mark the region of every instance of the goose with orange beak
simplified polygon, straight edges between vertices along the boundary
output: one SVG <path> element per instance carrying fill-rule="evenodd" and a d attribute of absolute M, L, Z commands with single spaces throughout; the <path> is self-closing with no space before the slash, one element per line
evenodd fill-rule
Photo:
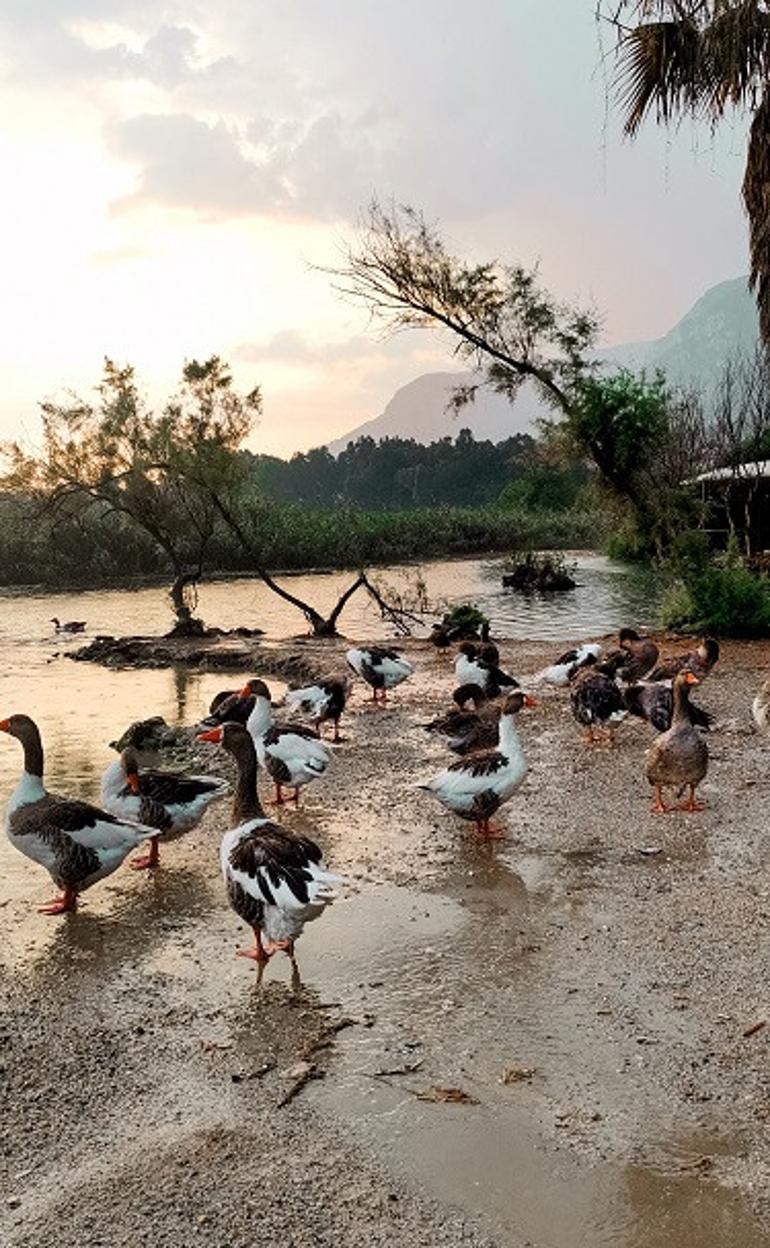
<path fill-rule="evenodd" d="M 655 801 L 652 807 L 653 813 L 665 813 L 678 808 L 665 804 L 664 787 L 689 788 L 689 799 L 680 809 L 694 813 L 705 808 L 696 798 L 696 788 L 706 775 L 708 767 L 708 747 L 703 734 L 693 723 L 690 705 L 690 688 L 700 683 L 699 679 L 692 671 L 686 670 L 676 675 L 673 682 L 673 709 L 671 727 L 655 739 L 647 751 L 646 762 L 646 773 L 649 783 L 655 787 Z"/>
<path fill-rule="evenodd" d="M 10 734 L 23 745 L 25 769 L 6 809 L 6 831 L 11 844 L 23 854 L 47 869 L 60 891 L 60 896 L 39 909 L 41 913 L 55 915 L 75 911 L 79 894 L 116 870 L 130 852 L 155 833 L 155 829 L 114 815 L 85 802 L 48 793 L 44 785 L 44 755 L 39 729 L 30 717 L 18 713 L 0 721 L 0 731 Z"/>
<path fill-rule="evenodd" d="M 498 743 L 497 748 L 477 751 L 452 764 L 428 783 L 417 786 L 433 794 L 445 807 L 466 820 L 474 822 L 478 835 L 486 839 L 503 837 L 504 833 L 492 827 L 489 821 L 500 807 L 512 797 L 525 778 L 528 768 L 516 727 L 516 717 L 523 707 L 537 706 L 535 699 L 518 690 L 506 697 L 500 713 Z"/>
<path fill-rule="evenodd" d="M 279 725 L 274 722 L 269 690 L 262 681 L 253 681 L 250 686 L 254 699 L 254 706 L 246 725 L 254 743 L 258 761 L 272 779 L 276 788 L 276 804 L 284 804 L 283 787 L 293 788 L 295 805 L 299 800 L 299 792 L 302 787 L 324 775 L 332 759 L 332 753 L 328 745 L 322 742 L 317 732 L 301 724 Z"/>
<path fill-rule="evenodd" d="M 324 869 L 321 848 L 309 838 L 294 833 L 267 818 L 259 800 L 257 785 L 257 756 L 252 735 L 242 726 L 231 722 L 198 734 L 198 740 L 219 744 L 234 758 L 237 774 L 231 827 L 223 836 L 220 855 L 222 872 L 230 904 L 240 918 L 252 928 L 255 941 L 253 948 L 237 951 L 237 955 L 264 964 L 276 951 L 283 951 L 294 961 L 294 947 L 307 922 L 317 919 L 335 898 L 333 885 L 342 879 Z"/>
<path fill-rule="evenodd" d="M 159 841 L 173 838 L 190 831 L 197 826 L 210 806 L 227 795 L 231 788 L 226 781 L 218 777 L 139 769 L 137 755 L 131 747 L 123 750 L 119 758 L 108 767 L 102 778 L 102 799 L 107 810 L 121 818 L 137 821 L 156 830 L 146 854 L 132 860 L 130 864 L 133 869 L 153 869 L 159 865 Z"/>

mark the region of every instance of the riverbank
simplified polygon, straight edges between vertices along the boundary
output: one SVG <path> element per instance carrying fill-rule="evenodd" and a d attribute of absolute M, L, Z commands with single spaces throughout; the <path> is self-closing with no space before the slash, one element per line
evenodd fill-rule
<path fill-rule="evenodd" d="M 770 1022 L 763 969 L 767 910 L 767 742 L 752 731 L 749 703 L 770 662 L 767 645 L 730 643 L 698 699 L 716 716 L 703 815 L 652 816 L 642 757 L 651 734 L 640 721 L 621 725 L 615 750 L 585 750 L 563 691 L 540 689 L 538 708 L 522 716 L 521 732 L 531 769 L 522 792 L 504 811 L 507 840 L 489 847 L 413 787 L 447 760 L 443 746 L 420 726 L 448 701 L 452 667 L 423 641 L 404 642 L 418 669 L 384 712 L 369 707 L 367 689 L 355 687 L 332 771 L 282 818 L 316 839 L 350 882 L 328 914 L 307 929 L 298 952 L 305 989 L 292 1000 L 286 962 L 273 961 L 258 993 L 251 967 L 231 955 L 243 932 L 224 900 L 216 858 L 226 811 L 214 811 L 201 829 L 168 847 L 163 868 L 153 879 L 124 870 L 89 893 L 77 918 L 59 923 L 33 913 L 49 887 L 41 871 L 21 860 L 19 890 L 3 898 L 5 1149 L 0 1230 L 9 1248 L 42 1248 L 58 1211 L 58 1244 L 250 1246 L 257 1237 L 307 1245 L 454 1244 L 572 1248 L 580 1242 L 623 1248 L 764 1248 L 770 1234 L 766 1078 Z M 342 666 L 345 641 L 266 646 L 279 658 L 300 652 L 311 671 Z M 503 662 L 518 675 L 536 672 L 554 654 L 553 645 L 503 642 Z M 277 1107 L 307 1060 L 318 1073 L 288 1105 Z M 467 1104 L 429 1103 L 417 1097 L 448 1086 L 465 1092 Z M 224 765 L 215 747 L 197 745 L 194 765 L 204 770 Z"/>

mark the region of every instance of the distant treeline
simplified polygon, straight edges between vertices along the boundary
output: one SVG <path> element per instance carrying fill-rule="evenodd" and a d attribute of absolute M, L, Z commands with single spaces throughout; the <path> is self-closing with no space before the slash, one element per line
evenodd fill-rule
<path fill-rule="evenodd" d="M 518 434 L 499 443 L 476 441 L 469 429 L 461 429 L 456 438 L 446 437 L 427 445 L 405 438 L 389 438 L 378 441 L 366 436 L 352 442 L 336 458 L 324 447 L 296 454 L 288 460 L 243 452 L 249 459 L 256 489 L 265 496 L 276 500 L 325 507 L 347 505 L 374 510 L 396 510 L 436 506 L 478 507 L 496 503 L 507 488 L 529 480 L 531 486 L 538 480 L 545 490 L 540 506 L 571 506 L 586 475 L 581 468 L 544 474 L 538 466 L 538 444 L 530 435 Z"/>

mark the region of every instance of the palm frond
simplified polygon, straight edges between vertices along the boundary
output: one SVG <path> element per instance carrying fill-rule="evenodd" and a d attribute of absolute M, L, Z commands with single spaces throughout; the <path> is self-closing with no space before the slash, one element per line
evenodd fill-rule
<path fill-rule="evenodd" d="M 756 112 L 751 126 L 746 168 L 742 190 L 743 198 L 749 222 L 750 260 L 750 284 L 755 291 L 759 310 L 761 335 L 764 342 L 770 345 L 770 90 L 767 90 Z"/>
<path fill-rule="evenodd" d="M 648 112 L 653 108 L 658 122 L 668 123 L 689 112 L 696 112 L 702 104 L 703 92 L 701 72 L 701 36 L 698 27 L 690 21 L 644 22 L 623 35 L 618 46 L 618 70 L 617 81 L 618 99 L 625 114 L 624 131 L 631 136 L 635 135 Z"/>

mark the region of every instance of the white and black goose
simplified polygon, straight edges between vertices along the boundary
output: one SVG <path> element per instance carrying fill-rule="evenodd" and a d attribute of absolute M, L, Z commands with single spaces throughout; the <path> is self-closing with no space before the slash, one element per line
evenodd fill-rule
<path fill-rule="evenodd" d="M 24 751 L 24 771 L 6 809 L 6 831 L 11 844 L 23 854 L 47 869 L 62 895 L 39 909 L 41 913 L 55 915 L 75 910 L 79 894 L 117 869 L 128 854 L 155 833 L 154 828 L 119 818 L 88 803 L 48 793 L 44 785 L 44 755 L 39 729 L 33 720 L 25 715 L 14 715 L 0 721 L 0 730 L 8 733 L 21 743 Z"/>
<path fill-rule="evenodd" d="M 149 852 L 131 861 L 133 869 L 151 869 L 159 866 L 159 841 L 178 836 L 195 828 L 211 805 L 227 795 L 230 789 L 226 781 L 218 777 L 139 769 L 137 755 L 131 747 L 123 750 L 119 758 L 108 767 L 102 778 L 102 799 L 107 810 L 121 818 L 138 822 L 158 830 L 150 841 Z"/>
<path fill-rule="evenodd" d="M 284 802 L 283 787 L 294 788 L 294 802 L 298 802 L 300 788 L 324 775 L 332 759 L 332 753 L 328 745 L 321 741 L 317 732 L 302 725 L 279 725 L 274 723 L 269 690 L 262 681 L 251 681 L 250 687 L 254 697 L 254 706 L 246 725 L 254 743 L 259 764 L 268 772 L 276 787 L 276 803 Z"/>
<path fill-rule="evenodd" d="M 410 677 L 414 671 L 413 665 L 395 650 L 378 647 L 352 648 L 347 651 L 346 658 L 349 665 L 372 689 L 373 700 L 385 702 L 387 698 L 387 691 L 395 687 Z"/>
<path fill-rule="evenodd" d="M 221 845 L 221 867 L 230 904 L 240 918 L 253 929 L 255 941 L 254 948 L 238 951 L 238 955 L 264 964 L 279 949 L 294 959 L 294 946 L 306 923 L 319 917 L 336 896 L 332 886 L 342 880 L 324 869 L 321 849 L 316 843 L 269 820 L 261 807 L 257 789 L 257 756 L 251 734 L 240 725 L 228 723 L 200 734 L 199 739 L 220 744 L 234 757 L 238 773 L 233 810 L 233 826 L 225 833 Z"/>
<path fill-rule="evenodd" d="M 562 654 L 555 662 L 538 673 L 537 679 L 556 686 L 563 687 L 569 684 L 579 670 L 601 655 L 601 645 L 597 643 L 587 643 Z"/>
<path fill-rule="evenodd" d="M 467 820 L 474 822 L 478 834 L 486 839 L 505 835 L 491 826 L 489 821 L 502 804 L 510 799 L 522 783 L 527 771 L 527 765 L 516 726 L 516 716 L 524 706 L 530 707 L 536 705 L 535 700 L 519 690 L 508 695 L 501 709 L 497 748 L 475 752 L 452 764 L 429 782 L 418 786 L 434 795 L 445 807 Z"/>
<path fill-rule="evenodd" d="M 503 689 L 518 689 L 519 682 L 498 666 L 484 658 L 478 646 L 471 642 L 464 642 L 460 647 L 455 662 L 455 672 L 460 685 L 478 685 L 490 699 L 500 696 Z"/>
<path fill-rule="evenodd" d="M 339 722 L 345 708 L 347 695 L 346 680 L 330 677 L 315 684 L 288 691 L 285 697 L 285 704 L 290 713 L 302 714 L 312 719 L 320 735 L 323 723 L 332 722 L 334 730 L 332 739 L 335 744 L 342 740 L 339 731 Z"/>

